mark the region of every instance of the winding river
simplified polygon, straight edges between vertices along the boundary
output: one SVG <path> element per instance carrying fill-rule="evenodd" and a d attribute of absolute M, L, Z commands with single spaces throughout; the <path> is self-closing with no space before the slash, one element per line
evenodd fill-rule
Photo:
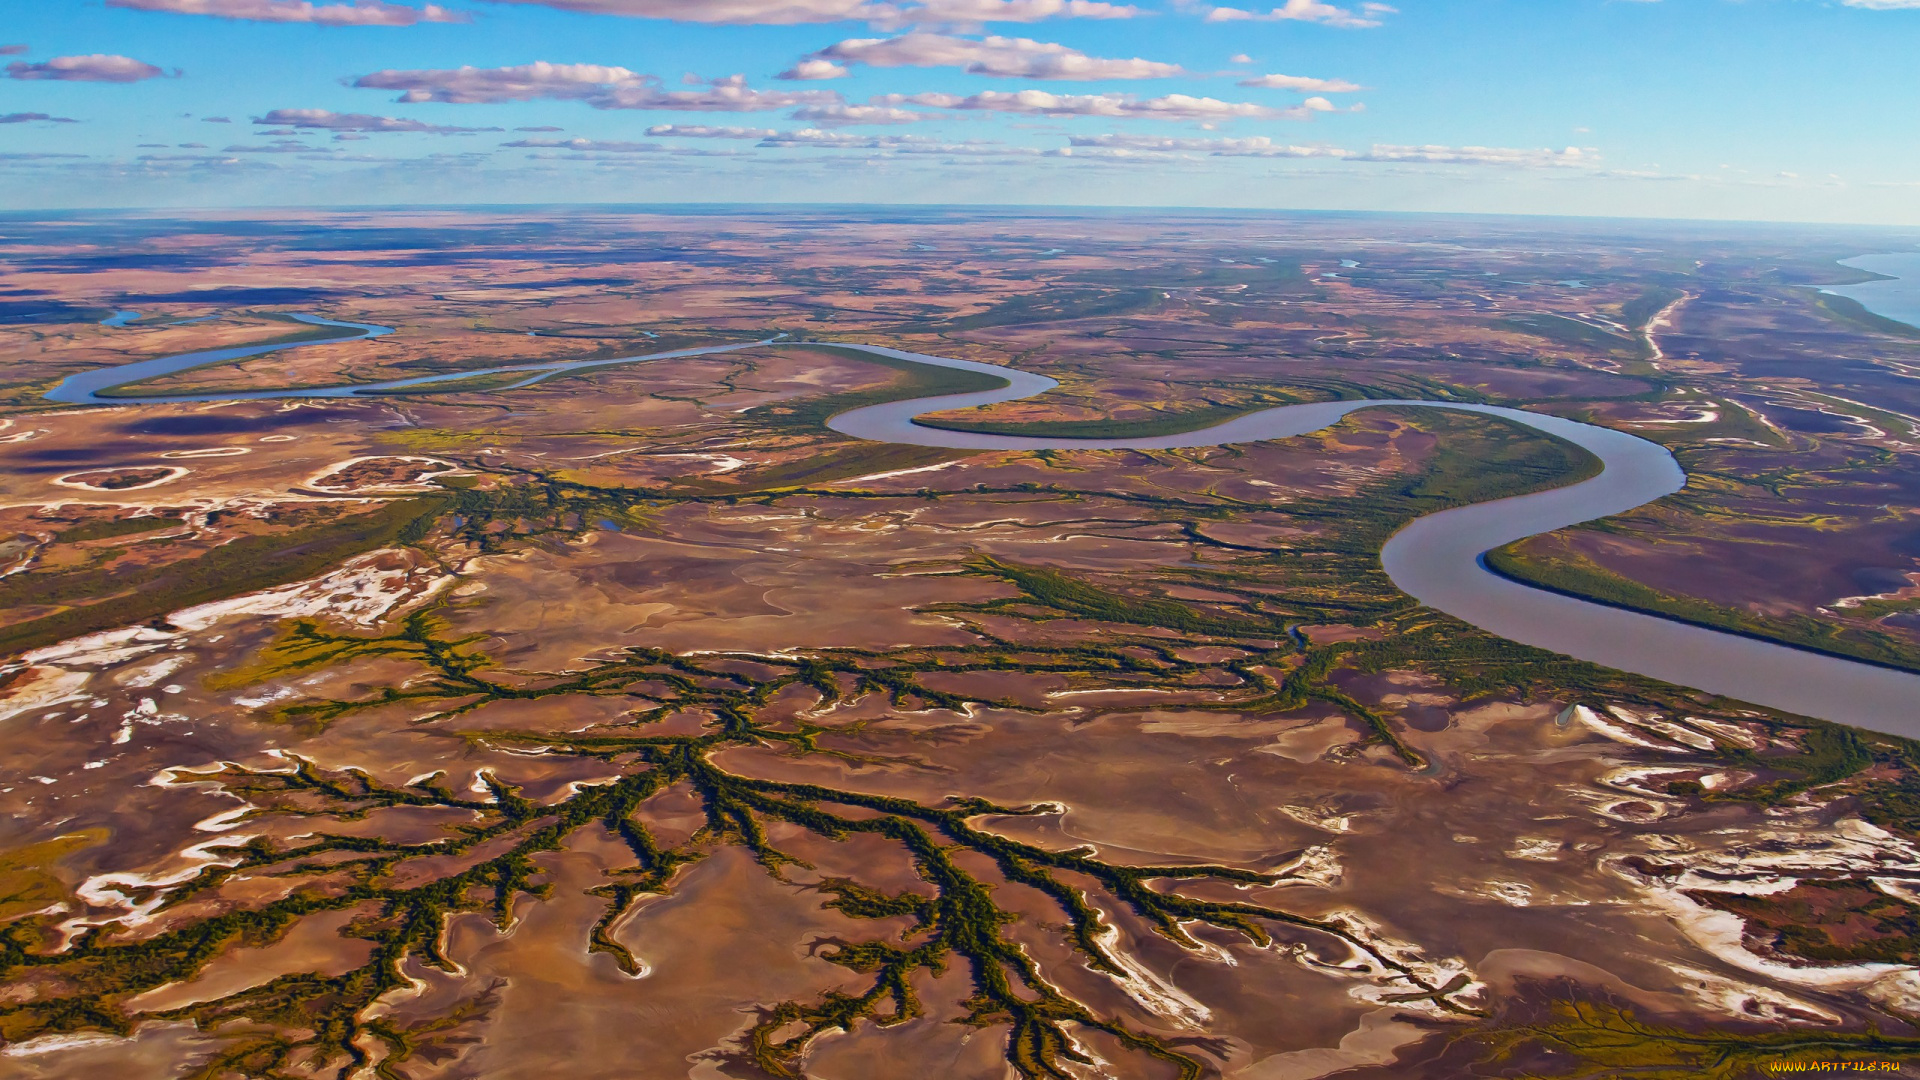
<path fill-rule="evenodd" d="M 181 354 L 74 374 L 62 380 L 44 395 L 47 400 L 70 404 L 125 405 L 300 398 L 339 398 L 368 395 L 489 375 L 526 372 L 528 378 L 488 389 L 503 390 L 519 388 L 563 372 L 602 366 L 723 352 L 770 344 L 773 339 L 741 344 L 688 349 L 592 361 L 566 361 L 503 366 L 493 368 L 344 386 L 217 393 L 101 396 L 103 391 L 195 368 L 304 347 L 363 340 L 393 333 L 393 327 L 334 320 L 298 313 L 291 318 L 310 325 L 350 329 L 358 332 L 324 339 L 249 345 Z M 120 312 L 100 325 L 121 327 L 138 312 Z"/>
<path fill-rule="evenodd" d="M 1599 475 L 1566 487 L 1443 511 L 1413 521 L 1390 539 L 1381 552 L 1384 569 L 1398 587 L 1424 604 L 1509 639 L 1619 669 L 1773 708 L 1899 735 L 1920 737 L 1920 676 L 1597 604 L 1519 584 L 1486 570 L 1481 555 L 1507 542 L 1627 511 L 1680 490 L 1687 478 L 1670 453 L 1656 443 L 1616 430 L 1509 408 L 1400 399 L 1329 402 L 1276 407 L 1182 434 L 1133 439 L 1079 439 L 1002 436 L 930 428 L 912 422 L 919 414 L 1023 399 L 1052 389 L 1056 380 L 1000 366 L 878 347 L 835 343 L 875 355 L 997 376 L 1008 384 L 996 390 L 897 401 L 844 412 L 828 420 L 829 428 L 855 438 L 930 447 L 977 450 L 1176 449 L 1285 438 L 1320 430 L 1358 409 L 1387 405 L 1433 407 L 1496 416 L 1569 441 L 1595 454 L 1605 466 Z M 45 395 L 56 402 L 117 405 L 271 398 L 340 398 L 487 375 L 526 372 L 528 377 L 494 389 L 513 389 L 564 373 L 601 366 L 734 351 L 772 344 L 769 340 L 592 361 L 529 364 L 342 387 L 142 397 L 99 397 L 102 391 L 189 368 L 326 342 L 298 342 L 205 351 L 92 371 L 68 377 Z M 389 328 L 298 315 L 310 324 L 352 328 L 362 333 L 330 342 L 378 336 Z"/>

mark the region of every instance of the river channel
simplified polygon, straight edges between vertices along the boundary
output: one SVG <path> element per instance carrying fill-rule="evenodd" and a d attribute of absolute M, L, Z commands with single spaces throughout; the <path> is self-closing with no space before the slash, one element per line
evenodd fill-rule
<path fill-rule="evenodd" d="M 1496 416 L 1575 443 L 1599 457 L 1604 471 L 1574 485 L 1434 513 L 1404 526 L 1382 549 L 1382 564 L 1396 586 L 1425 604 L 1502 637 L 1592 662 L 1776 709 L 1905 736 L 1920 738 L 1920 676 L 1567 597 L 1492 574 L 1481 558 L 1486 551 L 1517 539 L 1620 513 L 1679 491 L 1686 476 L 1665 448 L 1625 432 L 1505 407 L 1409 400 L 1360 400 L 1280 406 L 1183 434 L 1134 439 L 1080 439 L 1001 436 L 937 429 L 913 423 L 916 415 L 1028 398 L 1058 385 L 1048 377 L 998 366 L 873 346 L 836 344 L 876 355 L 998 376 L 1008 384 L 1000 389 L 884 403 L 839 414 L 828 421 L 829 428 L 854 438 L 931 447 L 979 450 L 1144 449 L 1191 448 L 1292 437 L 1326 428 L 1355 410 L 1378 406 L 1422 406 Z M 176 371 L 320 342 L 242 347 L 151 360 L 70 376 L 46 395 L 54 401 L 113 405 L 246 399 L 347 397 L 497 373 L 527 372 L 526 378 L 495 389 L 510 389 L 585 368 L 740 350 L 774 343 L 770 340 L 593 361 L 520 365 L 354 386 L 218 394 L 100 398 L 102 391 Z M 366 338 L 389 332 L 388 328 L 300 316 L 307 323 L 355 328 Z"/>

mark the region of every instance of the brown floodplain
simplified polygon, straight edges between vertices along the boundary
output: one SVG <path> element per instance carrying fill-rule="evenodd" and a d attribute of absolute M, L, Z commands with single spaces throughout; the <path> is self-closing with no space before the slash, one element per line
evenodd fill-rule
<path fill-rule="evenodd" d="M 817 423 L 833 406 L 914 394 L 922 376 L 795 344 L 592 369 L 504 392 L 491 382 L 366 399 L 49 407 L 36 391 L 73 370 L 284 335 L 297 311 L 397 327 L 395 334 L 193 370 L 138 390 L 272 389 L 643 353 L 789 333 L 1010 364 L 1062 380 L 1057 394 L 947 419 L 970 423 L 1194 426 L 1283 401 L 1383 395 L 1491 401 L 1573 414 L 1666 441 L 1695 478 L 1687 492 L 1631 516 L 1538 542 L 1668 595 L 1895 632 L 1912 599 L 1912 409 L 1899 391 L 1913 347 L 1818 300 L 1841 240 L 1769 245 L 1679 229 L 1626 242 L 1572 225 L 1377 223 L 1258 217 L 836 216 L 800 211 L 736 215 L 389 213 L 361 251 L 313 240 L 367 226 L 358 214 L 277 215 L 256 240 L 222 233 L 220 218 L 137 237 L 139 267 L 68 272 L 101 247 L 36 245 L 20 285 L 77 308 L 141 310 L 131 326 L 44 322 L 0 328 L 16 367 L 0 417 L 0 598 L 0 630 L 158 595 L 153 611 L 13 648 L 0 671 L 0 894 L 41 898 L 0 920 L 0 1069 L 25 1075 L 471 1077 L 568 1071 L 587 1077 L 1279 1078 L 1683 1074 L 1699 1057 L 1920 1056 L 1920 986 L 1908 953 L 1920 854 L 1906 800 L 1920 768 L 1906 744 L 1737 707 L 1503 644 L 1400 597 L 1372 559 L 1384 529 L 1485 479 L 1459 464 L 1490 428 L 1378 409 L 1296 440 L 1176 452 L 945 453 L 854 444 Z M 191 596 L 172 568 L 285 548 L 325 554 Z"/>

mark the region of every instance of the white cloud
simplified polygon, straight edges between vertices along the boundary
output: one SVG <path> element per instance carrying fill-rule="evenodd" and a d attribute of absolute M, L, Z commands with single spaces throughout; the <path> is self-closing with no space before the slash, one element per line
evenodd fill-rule
<path fill-rule="evenodd" d="M 1054 18 L 1130 18 L 1140 13 L 1135 6 L 1091 0 L 841 0 L 493 0 L 499 3 L 531 4 L 579 12 L 699 23 L 781 25 L 854 21 L 865 21 L 882 25 L 939 24 L 973 25 L 994 22 L 1031 22 Z"/>
<path fill-rule="evenodd" d="M 1235 64 L 1249 64 L 1253 62 L 1253 58 L 1249 55 L 1244 53 L 1240 53 L 1234 55 L 1229 58 L 1229 62 Z"/>
<path fill-rule="evenodd" d="M 845 77 L 850 73 L 849 69 L 831 60 L 811 58 L 798 61 L 792 68 L 779 74 L 778 78 L 789 80 L 821 80 Z"/>
<path fill-rule="evenodd" d="M 231 145 L 224 148 L 220 153 L 227 154 L 245 153 L 252 154 L 313 153 L 330 153 L 327 148 L 310 146 L 293 141 L 284 140 L 266 145 Z"/>
<path fill-rule="evenodd" d="M 403 103 L 432 101 L 467 104 L 551 98 L 582 99 L 607 92 L 617 85 L 645 83 L 646 77 L 623 67 L 538 62 L 530 64 L 498 68 L 463 67 L 439 70 L 382 70 L 360 77 L 352 84 L 356 87 L 401 90 Z"/>
<path fill-rule="evenodd" d="M 1331 147 L 1281 144 L 1265 136 L 1242 138 L 1214 138 L 1168 137 L 1125 134 L 1104 134 L 1100 135 L 1070 137 L 1070 146 L 1075 149 L 1095 148 L 1134 152 L 1165 153 L 1204 153 L 1218 156 L 1307 157 L 1348 157 L 1351 152 Z"/>
<path fill-rule="evenodd" d="M 1214 156 L 1334 159 L 1354 162 L 1456 164 L 1538 168 L 1585 168 L 1597 165 L 1600 155 L 1590 148 L 1568 147 L 1562 150 L 1479 147 L 1415 146 L 1377 144 L 1364 151 L 1329 146 L 1279 143 L 1265 136 L 1241 138 L 1190 138 L 1119 134 L 1070 137 L 1070 147 L 1154 153 L 1200 153 Z"/>
<path fill-rule="evenodd" d="M 1347 93 L 1366 89 L 1359 85 L 1342 79 L 1326 79 L 1278 74 L 1269 74 L 1238 81 L 1238 86 L 1290 90 L 1309 93 Z"/>
<path fill-rule="evenodd" d="M 566 154 L 529 154 L 528 158 L 536 160 L 607 161 L 624 156 L 654 154 L 683 156 L 722 157 L 736 156 L 744 152 L 736 150 L 718 150 L 668 146 L 658 143 L 574 138 L 563 140 L 541 139 L 525 139 L 501 143 L 502 147 L 515 148 L 556 149 L 571 151 Z"/>
<path fill-rule="evenodd" d="M 940 115 L 887 106 L 835 103 L 802 107 L 789 114 L 791 119 L 828 127 L 911 123 L 939 119 Z"/>
<path fill-rule="evenodd" d="M 596 108 L 739 112 L 760 111 L 812 104 L 836 103 L 841 100 L 839 94 L 829 91 L 763 91 L 751 89 L 739 75 L 715 80 L 700 90 L 662 91 L 651 85 L 625 85 L 616 87 L 606 97 L 587 99 Z"/>
<path fill-rule="evenodd" d="M 663 91 L 657 78 L 615 66 L 538 63 L 499 68 L 465 67 L 441 70 L 384 70 L 362 76 L 352 84 L 357 87 L 403 91 L 397 100 L 404 103 L 437 102 L 469 104 L 546 99 L 582 101 L 597 109 L 667 110 L 744 112 L 840 102 L 840 95 L 829 91 L 759 91 L 748 87 L 740 76 L 718 79 L 696 90 Z"/>
<path fill-rule="evenodd" d="M 665 124 L 649 127 L 645 133 L 651 137 L 707 138 L 728 139 L 760 139 L 779 134 L 775 129 L 726 126 L 684 125 Z"/>
<path fill-rule="evenodd" d="M 1068 147 L 1047 151 L 1045 156 L 1083 161 L 1102 161 L 1142 163 L 1165 162 L 1165 154 L 1122 147 Z"/>
<path fill-rule="evenodd" d="M 1920 9 L 1920 0 L 1842 0 L 1843 6 L 1872 10 L 1897 10 Z"/>
<path fill-rule="evenodd" d="M 679 157 L 725 158 L 748 156 L 753 152 L 749 150 L 662 146 L 657 144 L 642 144 L 633 150 L 608 152 L 587 151 L 562 153 L 536 152 L 525 155 L 526 160 L 544 162 L 583 162 L 596 164 L 603 167 L 655 167 L 647 159 L 660 156 Z"/>
<path fill-rule="evenodd" d="M 1117 94 L 1058 95 L 1036 89 L 1010 92 L 988 91 L 966 96 L 941 93 L 886 95 L 872 99 L 875 105 L 910 105 L 949 109 L 1050 116 L 1094 116 L 1180 120 L 1273 119 L 1305 119 L 1315 112 L 1333 108 L 1321 98 L 1318 105 L 1308 103 L 1284 109 L 1244 102 L 1231 102 L 1179 94 L 1143 99 Z"/>
<path fill-rule="evenodd" d="M 976 39 L 918 31 L 891 38 L 848 39 L 816 52 L 779 77 L 788 79 L 827 78 L 845 74 L 850 65 L 862 64 L 877 67 L 959 67 L 968 73 L 1004 77 L 1065 80 L 1140 79 L 1170 77 L 1184 73 L 1179 65 L 1140 59 L 1112 59 L 1093 57 L 1066 46 L 1029 39 L 994 36 Z"/>
<path fill-rule="evenodd" d="M 1216 7 L 1209 10 L 1205 17 L 1208 22 L 1249 20 L 1268 21 L 1298 21 L 1318 23 L 1339 28 L 1369 28 L 1381 25 L 1380 16 L 1397 12 L 1395 8 L 1382 3 L 1363 3 L 1357 11 L 1343 8 L 1318 0 L 1285 0 L 1284 4 L 1265 13 L 1259 13 L 1232 7 Z"/>
<path fill-rule="evenodd" d="M 898 153 L 914 155 L 935 155 L 953 157 L 1026 157 L 1059 156 L 1052 152 L 1035 148 L 986 143 L 963 143 L 932 146 L 911 146 L 899 148 Z"/>
<path fill-rule="evenodd" d="M 511 148 L 552 148 L 609 153 L 640 153 L 657 152 L 667 149 L 660 144 L 625 141 L 594 140 L 585 138 L 559 139 L 540 139 L 535 138 L 510 141 L 499 145 Z"/>
<path fill-rule="evenodd" d="M 1377 144 L 1358 159 L 1368 161 L 1490 165 L 1520 167 L 1588 167 L 1598 164 L 1599 154 L 1591 148 L 1569 147 L 1559 150 L 1469 146 L 1456 148 L 1436 145 L 1403 146 Z"/>
<path fill-rule="evenodd" d="M 240 164 L 239 159 L 208 154 L 182 154 L 154 155 L 139 155 L 137 161 L 144 163 L 166 164 L 193 163 L 236 165 Z"/>
<path fill-rule="evenodd" d="M 355 0 L 351 3 L 313 3 L 308 0 L 107 0 L 108 6 L 251 21 L 306 23 L 335 26 L 408 26 L 423 22 L 449 23 L 470 21 L 468 15 L 433 4 L 418 8 L 375 0 Z"/>
<path fill-rule="evenodd" d="M 875 150 L 901 154 L 922 155 L 988 157 L 1040 157 L 1048 153 L 1038 148 L 1013 146 L 987 141 L 948 143 L 922 135 L 864 135 L 815 129 L 803 129 L 769 136 L 758 144 L 761 148 L 780 149 L 804 148 L 843 150 Z"/>
<path fill-rule="evenodd" d="M 39 63 L 17 62 L 8 65 L 6 71 L 10 78 L 24 80 L 82 81 L 130 83 L 163 75 L 161 68 L 125 56 L 102 54 L 56 57 Z"/>
<path fill-rule="evenodd" d="M 37 112 L 15 112 L 0 115 L 0 125 L 7 124 L 35 122 L 73 123 L 80 122 L 71 118 L 55 116 L 49 114 Z"/>
<path fill-rule="evenodd" d="M 319 109 L 275 109 L 262 116 L 253 117 L 252 123 L 296 128 L 348 132 L 403 132 L 437 134 L 459 134 L 502 131 L 500 127 L 464 127 L 430 124 L 422 121 L 362 114 L 336 113 Z"/>
<path fill-rule="evenodd" d="M 917 4 L 902 6 L 883 4 L 878 6 L 894 9 L 894 14 L 873 19 L 880 23 L 905 24 L 909 23 L 976 24 L 995 22 L 1033 22 L 1056 17 L 1104 19 L 1131 18 L 1140 14 L 1140 9 L 1132 5 L 1080 0 L 924 0 Z"/>
<path fill-rule="evenodd" d="M 763 138 L 759 145 L 771 148 L 783 148 L 802 147 L 878 149 L 920 144 L 936 144 L 937 140 L 915 135 L 860 135 L 809 128 L 790 132 L 776 133 Z"/>

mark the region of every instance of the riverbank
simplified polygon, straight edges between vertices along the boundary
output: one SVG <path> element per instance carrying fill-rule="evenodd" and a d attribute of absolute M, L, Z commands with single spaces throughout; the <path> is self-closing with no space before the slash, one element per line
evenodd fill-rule
<path fill-rule="evenodd" d="M 1498 575 L 1524 585 L 1625 610 L 1655 613 L 1667 619 L 1820 654 L 1834 655 L 1893 670 L 1920 673 L 1920 654 L 1889 634 L 1870 635 L 1844 625 L 1803 616 L 1779 617 L 1761 616 L 1690 597 L 1669 595 L 1590 563 L 1531 558 L 1522 541 L 1488 551 L 1483 560 L 1487 568 Z"/>
<path fill-rule="evenodd" d="M 1599 474 L 1563 487 L 1445 510 L 1415 520 L 1386 542 L 1380 560 L 1395 586 L 1426 605 L 1510 640 L 1639 675 L 1783 711 L 1905 736 L 1920 736 L 1911 703 L 1920 699 L 1920 676 L 1584 600 L 1506 580 L 1483 565 L 1483 553 L 1527 537 L 1622 513 L 1681 490 L 1687 477 L 1665 447 L 1630 434 L 1560 417 L 1495 406 L 1410 399 L 1319 402 L 1270 408 L 1198 430 L 1143 438 L 1087 439 L 1005 436 L 927 428 L 914 421 L 920 414 L 1016 401 L 1054 388 L 1055 379 L 1002 366 L 863 345 L 837 344 L 834 349 L 973 376 L 942 388 L 975 390 L 872 404 L 825 416 L 825 427 L 856 439 L 939 449 L 1019 451 L 1194 448 L 1288 438 L 1324 429 L 1358 409 L 1383 406 L 1438 408 L 1497 417 L 1575 445 L 1603 462 Z M 516 387 L 565 372 L 615 363 L 729 351 L 770 341 L 602 361 L 499 368 L 530 372 Z M 88 401 L 99 391 L 150 376 L 136 364 L 69 377 L 60 387 L 83 386 Z M 366 386 L 300 391 L 262 391 L 247 397 L 339 397 L 375 389 Z M 171 358 L 171 363 L 205 362 L 192 356 Z M 452 378 L 470 379 L 489 372 L 464 372 Z"/>
<path fill-rule="evenodd" d="M 1438 408 L 1498 417 L 1575 444 L 1604 462 L 1601 474 L 1564 487 L 1446 510 L 1417 519 L 1387 541 L 1380 562 L 1395 585 L 1428 606 L 1511 640 L 1621 670 L 1775 709 L 1904 736 L 1920 736 L 1911 701 L 1920 700 L 1920 676 L 1589 601 L 1509 581 L 1482 565 L 1482 554 L 1517 540 L 1628 511 L 1681 490 L 1686 476 L 1667 449 L 1634 435 L 1554 416 L 1492 406 L 1414 400 L 1327 402 L 1273 408 L 1197 431 L 1149 438 L 1083 440 L 989 435 L 927 428 L 914 422 L 921 413 L 1013 401 L 1052 388 L 1054 380 L 1001 368 L 1013 384 L 1003 391 L 881 404 L 832 417 L 827 426 L 857 438 L 946 448 L 983 450 L 1178 449 L 1286 438 L 1322 429 L 1357 409 L 1387 405 Z M 868 346 L 854 347 L 892 357 L 983 371 L 992 366 Z"/>

